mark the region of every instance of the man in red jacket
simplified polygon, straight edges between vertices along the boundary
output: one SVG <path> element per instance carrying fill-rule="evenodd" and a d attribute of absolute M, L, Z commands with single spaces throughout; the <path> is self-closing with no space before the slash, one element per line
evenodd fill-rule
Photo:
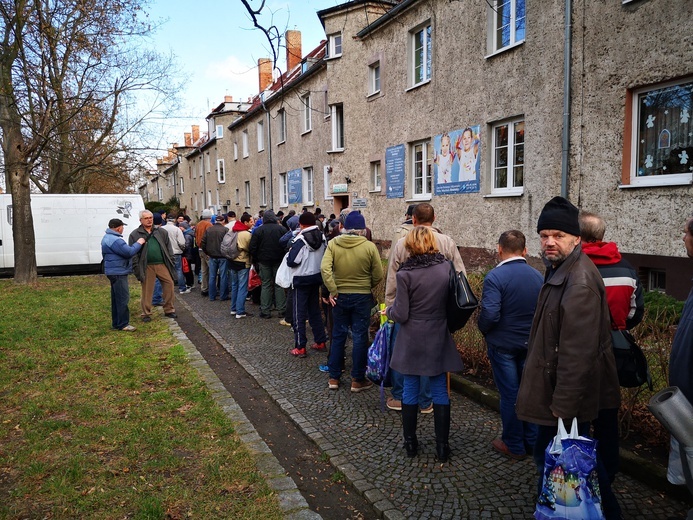
<path fill-rule="evenodd" d="M 606 291 L 606 296 L 611 316 L 611 326 L 613 330 L 629 330 L 641 322 L 644 314 L 644 305 L 643 290 L 637 273 L 630 263 L 622 258 L 616 243 L 603 241 L 606 229 L 605 220 L 597 214 L 581 211 L 579 219 L 583 252 L 593 261 L 603 279 Z M 618 408 L 600 409 L 597 419 L 592 422 L 594 430 L 594 438 L 598 440 L 598 454 L 604 464 L 609 479 L 612 483 L 619 467 L 619 455 Z"/>

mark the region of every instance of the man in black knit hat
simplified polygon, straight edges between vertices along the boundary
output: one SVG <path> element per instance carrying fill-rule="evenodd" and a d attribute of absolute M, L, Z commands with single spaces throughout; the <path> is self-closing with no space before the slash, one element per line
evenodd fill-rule
<path fill-rule="evenodd" d="M 538 219 L 537 231 L 540 236 L 542 257 L 547 267 L 544 284 L 540 292 L 528 343 L 528 352 L 517 400 L 516 409 L 518 419 L 539 425 L 533 453 L 534 459 L 539 469 L 539 494 L 541 494 L 544 453 L 557 431 L 557 421 L 560 417 L 569 430 L 573 418 L 577 418 L 580 435 L 588 435 L 591 421 L 596 418 L 601 409 L 618 408 L 620 401 L 620 390 L 611 341 L 611 320 L 603 280 L 593 262 L 582 252 L 577 208 L 563 197 L 554 197 L 545 205 Z M 620 508 L 613 492 L 603 464 L 598 460 L 598 475 L 604 513 L 607 520 L 622 518 Z"/>

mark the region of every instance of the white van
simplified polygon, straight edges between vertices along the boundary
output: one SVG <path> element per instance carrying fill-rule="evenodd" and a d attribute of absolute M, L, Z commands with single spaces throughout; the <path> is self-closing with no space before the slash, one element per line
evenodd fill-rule
<path fill-rule="evenodd" d="M 37 268 L 39 274 L 83 274 L 100 272 L 102 260 L 100 243 L 111 218 L 120 218 L 126 225 L 123 235 L 127 241 L 129 233 L 140 225 L 139 212 L 145 209 L 141 195 L 121 194 L 31 194 L 31 205 L 35 231 Z M 12 202 L 10 194 L 0 194 L 0 275 L 12 275 L 15 261 L 12 228 Z"/>

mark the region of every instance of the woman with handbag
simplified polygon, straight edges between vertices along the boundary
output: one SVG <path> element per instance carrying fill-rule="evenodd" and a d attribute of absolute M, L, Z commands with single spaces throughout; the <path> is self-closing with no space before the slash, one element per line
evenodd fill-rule
<path fill-rule="evenodd" d="M 450 278 L 450 264 L 438 250 L 434 232 L 427 226 L 417 226 L 406 235 L 404 245 L 410 256 L 400 267 L 396 275 L 397 289 L 394 303 L 384 311 L 388 318 L 402 325 L 396 338 L 390 367 L 404 375 L 404 388 L 402 402 L 402 418 L 405 447 L 408 457 L 415 457 L 419 448 L 416 433 L 420 376 L 429 376 L 433 401 L 437 459 L 441 462 L 447 462 L 450 452 L 448 441 L 450 424 L 450 403 L 447 388 L 447 372 L 462 371 L 463 365 L 447 325 L 447 300 Z"/>

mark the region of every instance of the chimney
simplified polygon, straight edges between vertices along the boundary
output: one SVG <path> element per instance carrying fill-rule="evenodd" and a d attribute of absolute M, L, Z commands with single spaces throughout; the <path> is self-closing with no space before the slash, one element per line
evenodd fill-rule
<path fill-rule="evenodd" d="M 185 145 L 187 147 L 193 146 L 192 145 L 191 133 L 184 133 L 184 137 Z"/>
<path fill-rule="evenodd" d="M 258 61 L 259 87 L 259 92 L 264 92 L 267 87 L 272 83 L 272 61 L 267 58 L 259 58 Z"/>
<path fill-rule="evenodd" d="M 286 46 L 286 52 L 287 72 L 291 71 L 295 66 L 299 65 L 302 59 L 302 55 L 301 32 L 296 30 L 287 30 L 285 34 Z"/>
<path fill-rule="evenodd" d="M 233 101 L 233 97 L 228 95 L 225 95 L 224 98 L 224 102 L 227 103 L 232 103 Z"/>
<path fill-rule="evenodd" d="M 192 125 L 192 142 L 193 144 L 197 142 L 199 139 L 199 125 Z"/>

